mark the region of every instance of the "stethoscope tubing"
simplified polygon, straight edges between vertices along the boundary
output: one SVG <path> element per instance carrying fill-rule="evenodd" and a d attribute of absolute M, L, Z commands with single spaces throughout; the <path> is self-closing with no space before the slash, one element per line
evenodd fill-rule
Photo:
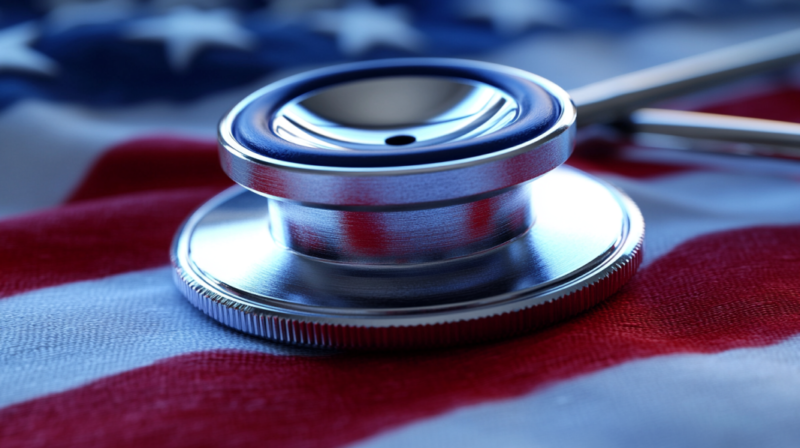
<path fill-rule="evenodd" d="M 788 147 L 780 156 L 800 159 L 800 124 L 694 112 L 653 109 L 638 109 L 658 101 L 697 91 L 751 75 L 778 69 L 800 61 L 800 29 L 751 41 L 615 77 L 570 90 L 569 93 L 578 110 L 577 123 L 579 127 L 595 124 L 622 124 L 627 131 L 656 133 L 681 137 L 783 146 Z M 752 155 L 770 155 L 755 150 Z"/>

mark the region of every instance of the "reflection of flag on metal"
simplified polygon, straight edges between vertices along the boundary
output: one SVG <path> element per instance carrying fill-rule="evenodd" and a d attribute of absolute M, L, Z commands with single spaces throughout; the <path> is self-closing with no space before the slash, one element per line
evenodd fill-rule
<path fill-rule="evenodd" d="M 192 209 L 229 183 L 218 167 L 214 137 L 216 120 L 229 106 L 259 85 L 299 69 L 357 58 L 415 55 L 472 57 L 509 64 L 540 73 L 569 88 L 631 70 L 800 25 L 790 2 L 631 1 L 626 4 L 546 1 L 355 3 L 312 1 L 239 2 L 238 9 L 221 9 L 216 1 L 185 2 L 108 0 L 88 2 L 52 2 L 51 8 L 3 1 L 0 17 L 0 323 L 0 446 L 252 446 L 265 444 L 325 446 L 359 443 L 371 446 L 643 446 L 792 446 L 799 439 L 800 295 L 800 166 L 785 162 L 696 155 L 678 157 L 667 151 L 632 147 L 629 143 L 586 144 L 572 164 L 595 173 L 626 190 L 641 207 L 648 226 L 645 266 L 632 282 L 612 299 L 575 319 L 535 334 L 495 344 L 426 353 L 346 354 L 309 351 L 269 343 L 222 328 L 188 305 L 171 283 L 167 248 L 176 228 Z M 790 73 L 696 96 L 690 104 L 710 111 L 800 122 L 796 78 Z"/>

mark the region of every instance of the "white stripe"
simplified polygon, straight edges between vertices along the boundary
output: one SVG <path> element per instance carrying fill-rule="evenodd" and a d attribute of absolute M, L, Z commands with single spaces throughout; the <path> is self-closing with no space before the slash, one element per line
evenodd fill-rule
<path fill-rule="evenodd" d="M 745 227 L 768 225 L 800 224 L 800 181 L 783 177 L 771 177 L 738 173 L 712 172 L 691 172 L 650 179 L 634 179 L 617 176 L 601 176 L 623 190 L 635 201 L 642 211 L 646 227 L 645 265 L 667 253 L 676 246 L 690 239 L 704 234 Z"/>
<path fill-rule="evenodd" d="M 796 447 L 800 438 L 800 336 L 766 348 L 739 349 L 711 355 L 673 355 L 632 362 L 566 381 L 518 398 L 467 407 L 379 435 L 356 445 L 363 448 L 416 447 L 591 447 L 595 448 L 648 447 Z"/>
<path fill-rule="evenodd" d="M 313 352 L 270 343 L 230 330 L 214 322 L 189 304 L 173 285 L 170 268 L 162 268 L 38 290 L 0 300 L 0 407 L 44 395 L 76 387 L 99 378 L 150 364 L 161 359 L 192 352 L 219 349 L 237 349 L 279 354 L 309 354 Z"/>
<path fill-rule="evenodd" d="M 135 138 L 157 135 L 167 135 L 203 139 L 212 141 L 216 140 L 216 127 L 220 117 L 238 101 L 254 90 L 291 72 L 281 72 L 258 82 L 186 103 L 152 102 L 118 108 L 91 108 L 73 104 L 52 103 L 40 100 L 23 100 L 2 111 L 0 120 L 0 191 L 14 194 L 0 194 L 0 218 L 55 205 L 67 198 L 82 180 L 93 162 L 104 152 L 113 146 Z"/>
<path fill-rule="evenodd" d="M 0 216 L 20 213 L 57 204 L 65 199 L 74 190 L 96 158 L 112 146 L 133 138 L 157 132 L 213 139 L 213 125 L 209 126 L 207 131 L 201 133 L 202 127 L 195 129 L 178 125 L 172 126 L 161 126 L 143 123 L 117 121 L 113 116 L 77 106 L 52 104 L 39 101 L 22 101 L 9 108 L 0 117 L 0 134 L 3 138 L 0 154 L 0 191 L 15 193 L 1 196 L 0 205 Z M 141 107 L 138 112 L 153 108 L 154 112 L 168 107 Z"/>

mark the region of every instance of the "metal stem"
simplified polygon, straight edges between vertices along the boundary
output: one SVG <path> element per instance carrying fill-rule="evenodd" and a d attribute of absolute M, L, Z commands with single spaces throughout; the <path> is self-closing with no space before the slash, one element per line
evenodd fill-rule
<path fill-rule="evenodd" d="M 752 41 L 711 52 L 623 75 L 575 89 L 569 92 L 578 109 L 577 126 L 595 123 L 608 123 L 621 118 L 638 108 L 654 102 L 753 74 L 779 68 L 800 60 L 800 29 Z"/>
<path fill-rule="evenodd" d="M 780 121 L 695 112 L 645 108 L 636 111 L 630 115 L 629 119 L 634 131 L 655 133 L 694 138 L 743 142 L 743 143 L 766 144 L 795 147 L 800 148 L 800 124 Z"/>
<path fill-rule="evenodd" d="M 740 155 L 767 156 L 800 160 L 800 124 L 787 122 L 730 116 L 706 113 L 655 109 L 639 109 L 630 115 L 628 123 L 631 131 L 668 135 L 696 139 L 730 141 L 741 143 L 758 145 L 760 146 L 737 145 L 734 152 Z M 718 145 L 703 145 L 702 152 L 731 152 L 729 147 Z"/>

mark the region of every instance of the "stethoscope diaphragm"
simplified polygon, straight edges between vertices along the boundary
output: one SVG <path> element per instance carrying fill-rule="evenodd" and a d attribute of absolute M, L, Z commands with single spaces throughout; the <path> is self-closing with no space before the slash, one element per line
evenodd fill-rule
<path fill-rule="evenodd" d="M 576 314 L 610 296 L 634 274 L 640 262 L 644 223 L 634 203 L 615 188 L 578 170 L 561 166 L 574 146 L 576 110 L 567 93 L 553 83 L 523 71 L 485 63 L 443 59 L 409 59 L 350 64 L 297 75 L 256 92 L 234 107 L 220 123 L 220 152 L 223 169 L 239 184 L 206 203 L 189 218 L 177 235 L 172 250 L 177 282 L 191 303 L 224 325 L 273 340 L 319 347 L 373 348 L 446 346 L 510 336 L 541 327 Z"/>

